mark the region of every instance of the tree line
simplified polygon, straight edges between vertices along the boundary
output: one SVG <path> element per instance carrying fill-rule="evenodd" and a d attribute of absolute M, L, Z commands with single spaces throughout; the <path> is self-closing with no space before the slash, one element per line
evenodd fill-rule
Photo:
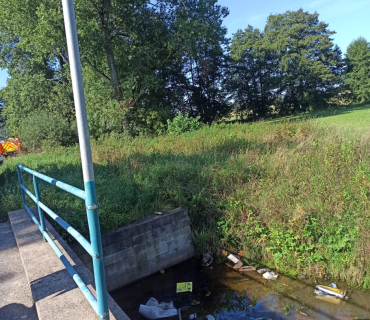
<path fill-rule="evenodd" d="M 352 41 L 344 58 L 340 49 L 333 42 L 334 31 L 328 29 L 328 24 L 319 20 L 319 14 L 301 10 L 269 15 L 263 31 L 248 25 L 245 30 L 240 30 L 229 39 L 222 20 L 230 13 L 215 0 L 75 0 L 75 7 L 90 130 L 93 137 L 151 135 L 163 132 L 168 120 L 181 112 L 209 124 L 222 119 L 231 112 L 240 114 L 247 119 L 259 119 L 272 114 L 285 114 L 325 107 L 342 95 L 347 94 L 357 101 L 370 99 L 370 44 L 363 38 Z M 5 121 L 8 135 L 17 136 L 37 145 L 43 140 L 59 145 L 67 145 L 76 143 L 76 127 L 61 0 L 0 1 L 0 66 L 7 69 L 10 77 L 6 87 L 0 91 L 0 118 Z"/>

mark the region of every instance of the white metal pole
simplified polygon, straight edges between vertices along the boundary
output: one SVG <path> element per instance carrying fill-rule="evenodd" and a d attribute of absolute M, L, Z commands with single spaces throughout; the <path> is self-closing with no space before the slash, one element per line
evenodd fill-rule
<path fill-rule="evenodd" d="M 70 67 L 73 91 L 80 148 L 82 166 L 85 189 L 85 201 L 88 220 L 89 225 L 90 239 L 93 252 L 93 260 L 94 274 L 98 306 L 98 313 L 99 319 L 109 320 L 105 274 L 98 211 L 92 159 L 90 142 L 85 100 L 82 73 L 79 49 L 73 0 L 62 0 L 63 11 L 66 34 L 69 63 Z"/>

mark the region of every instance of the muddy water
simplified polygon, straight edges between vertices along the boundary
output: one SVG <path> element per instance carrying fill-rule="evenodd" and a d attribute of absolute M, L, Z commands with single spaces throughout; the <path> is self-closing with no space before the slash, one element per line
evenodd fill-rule
<path fill-rule="evenodd" d="M 190 310 L 182 311 L 182 319 L 189 319 L 190 314 L 196 313 L 200 319 L 209 314 L 213 315 L 218 320 L 224 319 L 247 320 L 260 318 L 273 319 L 315 319 L 319 320 L 334 319 L 346 320 L 355 319 L 370 319 L 370 291 L 358 290 L 349 290 L 349 299 L 345 301 L 333 299 L 329 302 L 320 300 L 313 294 L 315 283 L 311 280 L 296 280 L 280 275 L 276 281 L 262 279 L 262 275 L 255 272 L 241 274 L 224 265 L 214 265 L 212 269 L 203 267 L 195 260 L 191 260 L 169 269 L 163 274 L 157 274 L 113 293 L 112 296 L 132 320 L 144 319 L 138 313 L 139 305 L 147 302 L 150 297 L 154 297 L 159 301 L 173 301 L 176 309 L 190 304 L 193 300 L 199 301 L 200 305 L 192 306 Z M 176 286 L 177 282 L 193 282 L 193 292 L 176 294 Z M 336 282 L 338 287 L 342 289 L 347 289 L 345 283 Z M 327 285 L 332 281 L 326 280 L 319 283 Z"/>

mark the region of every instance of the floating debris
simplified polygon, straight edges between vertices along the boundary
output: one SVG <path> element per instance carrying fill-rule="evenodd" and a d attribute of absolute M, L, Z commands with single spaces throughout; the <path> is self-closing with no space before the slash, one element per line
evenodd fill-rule
<path fill-rule="evenodd" d="M 243 266 L 237 271 L 241 272 L 245 272 L 256 271 L 256 268 L 252 266 Z"/>
<path fill-rule="evenodd" d="M 245 251 L 240 252 L 238 253 L 238 257 L 240 257 L 241 258 L 245 256 Z"/>
<path fill-rule="evenodd" d="M 243 265 L 243 264 L 239 258 L 232 254 L 231 254 L 227 257 L 229 261 L 229 263 L 225 264 L 232 268 L 236 270 L 239 270 Z"/>
<path fill-rule="evenodd" d="M 277 279 L 278 276 L 279 275 L 271 271 L 267 271 L 269 272 L 265 272 L 263 275 L 263 277 L 264 279 L 273 280 Z"/>
<path fill-rule="evenodd" d="M 172 301 L 168 303 L 159 303 L 155 298 L 151 297 L 146 304 L 147 305 L 140 305 L 139 310 L 140 315 L 141 315 L 146 318 L 152 320 L 170 317 L 175 316 L 178 314 L 177 310 L 174 306 Z"/>
<path fill-rule="evenodd" d="M 337 305 L 341 304 L 342 300 L 347 300 L 348 298 L 346 295 L 346 290 L 341 290 L 337 288 L 333 288 L 329 286 L 318 285 L 315 287 L 314 294 L 315 294 L 317 299 L 323 300 Z"/>
<path fill-rule="evenodd" d="M 317 285 L 316 285 L 314 293 L 319 296 L 332 296 L 341 299 L 346 299 L 346 290 L 342 290 L 337 288 L 333 288 L 329 286 Z"/>
<path fill-rule="evenodd" d="M 263 268 L 256 271 L 259 273 L 265 273 L 271 271 L 267 268 Z"/>
<path fill-rule="evenodd" d="M 177 287 L 176 291 L 177 293 L 188 292 L 192 292 L 192 282 L 187 282 L 183 283 L 177 283 Z"/>
<path fill-rule="evenodd" d="M 213 260 L 212 253 L 208 252 L 203 255 L 202 262 L 202 266 L 210 266 L 208 265 L 212 264 Z"/>

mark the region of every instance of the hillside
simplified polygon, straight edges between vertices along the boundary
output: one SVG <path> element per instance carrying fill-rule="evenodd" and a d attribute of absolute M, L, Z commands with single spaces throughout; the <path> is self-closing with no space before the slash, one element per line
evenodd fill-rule
<path fill-rule="evenodd" d="M 306 271 L 314 274 L 323 269 L 329 274 L 370 288 L 370 245 L 369 221 L 370 215 L 370 169 L 369 132 L 366 119 L 370 111 L 369 103 L 312 114 L 306 114 L 291 118 L 247 124 L 218 124 L 176 137 L 164 136 L 121 141 L 109 139 L 94 143 L 92 147 L 97 187 L 101 226 L 104 231 L 132 222 L 156 211 L 168 210 L 180 206 L 189 208 L 198 252 L 209 250 L 216 252 L 224 247 L 232 247 L 236 250 L 245 250 L 247 260 L 273 265 L 285 272 L 294 275 Z M 0 219 L 5 221 L 7 212 L 22 207 L 14 164 L 19 163 L 75 186 L 82 188 L 82 179 L 78 147 L 53 149 L 39 154 L 29 154 L 6 160 L 0 170 Z M 84 206 L 80 200 L 41 182 L 42 200 L 74 226 L 86 235 L 86 220 Z M 25 183 L 33 191 L 31 180 L 24 174 Z"/>

